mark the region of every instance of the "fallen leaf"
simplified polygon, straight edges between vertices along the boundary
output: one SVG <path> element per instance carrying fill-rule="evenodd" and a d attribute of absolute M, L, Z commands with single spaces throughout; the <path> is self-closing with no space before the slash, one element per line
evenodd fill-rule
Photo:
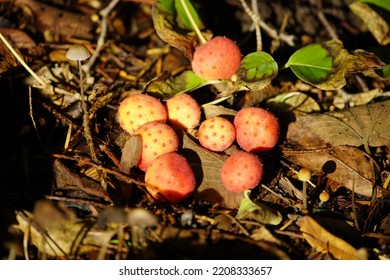
<path fill-rule="evenodd" d="M 68 11 L 31 0 L 15 0 L 14 4 L 24 9 L 28 9 L 32 17 L 34 17 L 34 25 L 38 30 L 40 32 L 45 35 L 45 39 L 49 41 L 58 41 L 60 36 L 68 38 L 73 37 L 88 39 L 92 39 L 94 36 L 94 24 L 88 15 Z"/>
<path fill-rule="evenodd" d="M 321 111 L 319 104 L 311 97 L 306 94 L 299 92 L 288 92 L 279 94 L 274 97 L 267 100 L 267 105 L 270 110 L 274 112 L 277 111 L 277 112 L 296 111 L 304 113 L 310 113 L 317 112 Z"/>
<path fill-rule="evenodd" d="M 216 81 L 207 81 L 203 79 L 196 75 L 193 71 L 188 70 L 178 74 L 180 75 L 172 76 L 169 72 L 165 72 L 160 76 L 153 80 L 145 87 L 144 91 L 146 91 L 149 93 L 160 95 L 164 99 L 166 100 L 176 95 L 186 92 L 192 91 L 201 87 L 211 84 Z"/>
<path fill-rule="evenodd" d="M 280 212 L 261 202 L 256 202 L 252 201 L 249 197 L 250 191 L 244 192 L 244 198 L 241 202 L 240 206 L 236 215 L 236 219 L 241 220 L 245 219 L 254 220 L 260 223 L 274 225 L 279 225 L 283 218 Z"/>
<path fill-rule="evenodd" d="M 193 31 L 193 29 L 188 26 L 187 20 L 183 19 L 187 17 L 181 14 L 178 18 L 178 12 L 176 4 L 177 0 L 158 0 L 154 2 L 152 13 L 152 17 L 155 29 L 160 38 L 164 41 L 182 51 L 187 58 L 191 59 L 196 45 L 197 39 L 196 35 Z M 201 27 L 201 23 L 199 20 L 197 26 Z M 192 12 L 196 14 L 196 11 L 192 8 Z"/>
<path fill-rule="evenodd" d="M 347 146 L 338 146 L 334 147 L 321 149 L 300 151 L 287 149 L 282 147 L 282 152 L 285 157 L 291 161 L 299 165 L 307 168 L 319 174 L 325 175 L 331 180 L 338 183 L 339 187 L 343 186 L 352 191 L 352 188 L 355 193 L 366 197 L 371 197 L 372 195 L 374 178 L 373 177 L 375 166 L 373 160 L 367 156 L 364 152 L 356 148 Z"/>
<path fill-rule="evenodd" d="M 330 145 L 333 146 L 343 145 L 356 146 L 364 146 L 368 152 L 368 147 L 390 146 L 390 100 L 379 102 L 367 105 L 358 106 L 340 111 L 318 114 L 296 114 L 296 122 L 290 123 L 287 133 L 287 140 L 305 149 L 311 149 L 322 148 Z"/>
<path fill-rule="evenodd" d="M 122 153 L 120 161 L 120 165 L 119 170 L 127 174 L 129 173 L 131 168 L 138 165 L 141 156 L 142 146 L 142 138 L 138 135 L 134 135 L 128 137 L 122 149 Z"/>
<path fill-rule="evenodd" d="M 230 109 L 220 105 L 206 104 L 202 106 L 205 116 L 206 119 L 217 116 L 225 116 L 233 117 L 235 116 L 237 112 L 236 110 Z"/>
<path fill-rule="evenodd" d="M 86 241 L 85 238 L 90 226 L 77 217 L 75 212 L 65 207 L 64 205 L 60 203 L 56 205 L 48 201 L 38 201 L 35 206 L 33 214 L 27 211 L 17 213 L 16 217 L 18 224 L 12 227 L 29 235 L 31 243 L 40 251 L 50 256 L 63 257 L 73 257 L 77 253 L 83 254 L 92 248 L 81 244 Z"/>
<path fill-rule="evenodd" d="M 336 90 L 342 88 L 346 83 L 345 76 L 350 73 L 363 72 L 372 69 L 381 69 L 386 66 L 381 60 L 372 53 L 364 50 L 356 50 L 351 53 L 343 48 L 343 43 L 339 40 L 335 39 L 319 44 L 312 44 L 304 47 L 296 51 L 289 59 L 285 66 L 290 68 L 298 78 L 323 90 Z"/>
<path fill-rule="evenodd" d="M 376 39 L 378 43 L 382 45 L 386 45 L 390 43 L 390 26 L 383 17 L 372 8 L 369 5 L 356 1 L 349 5 L 349 7 L 353 13 L 359 17 L 364 22 L 368 29 Z M 371 2 L 369 1 L 362 1 L 365 2 Z M 387 11 L 389 9 L 387 6 Z M 373 3 L 374 5 L 377 3 Z M 388 3 L 386 5 L 388 6 Z"/>
<path fill-rule="evenodd" d="M 319 252 L 328 252 L 333 255 L 336 259 L 345 260 L 350 260 L 367 259 L 362 256 L 360 251 L 356 249 L 348 243 L 332 234 L 315 221 L 314 219 L 309 216 L 299 217 L 296 223 L 299 226 L 303 236 L 308 243 L 316 250 Z"/>
<path fill-rule="evenodd" d="M 202 200 L 214 203 L 218 203 L 222 206 L 232 209 L 238 208 L 244 196 L 243 193 L 234 193 L 227 190 L 224 186 L 220 177 L 220 172 L 223 164 L 228 156 L 221 154 L 212 152 L 198 145 L 184 133 L 183 140 L 183 148 L 182 153 L 188 160 L 196 176 L 199 186 L 194 194 L 195 197 Z"/>

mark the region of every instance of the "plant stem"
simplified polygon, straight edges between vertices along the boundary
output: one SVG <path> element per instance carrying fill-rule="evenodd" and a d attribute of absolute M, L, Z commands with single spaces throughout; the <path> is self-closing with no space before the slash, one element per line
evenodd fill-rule
<path fill-rule="evenodd" d="M 89 147 L 90 151 L 91 157 L 94 163 L 98 163 L 99 162 L 96 155 L 93 142 L 89 125 L 89 121 L 87 105 L 86 104 L 84 94 L 83 77 L 82 73 L 81 62 L 80 60 L 77 60 L 78 64 L 80 80 L 80 89 L 81 105 L 83 112 L 83 124 L 84 132 L 88 147 Z"/>
<path fill-rule="evenodd" d="M 185 0 L 181 0 L 181 3 L 189 20 L 190 20 L 192 26 L 198 37 L 200 42 L 203 44 L 205 44 L 207 41 L 201 32 L 190 12 L 186 3 L 185 4 Z"/>

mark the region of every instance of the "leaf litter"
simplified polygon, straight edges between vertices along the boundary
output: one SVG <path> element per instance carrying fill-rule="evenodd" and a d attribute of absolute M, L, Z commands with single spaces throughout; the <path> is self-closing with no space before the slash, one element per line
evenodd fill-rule
<path fill-rule="evenodd" d="M 261 22 L 253 21 L 239 4 L 228 1 L 207 3 L 187 0 L 198 27 L 206 38 L 211 38 L 213 32 L 231 36 L 245 51 L 238 79 L 229 81 L 205 81 L 191 72 L 189 60 L 199 40 L 183 13 L 178 1 L 128 1 L 116 6 L 94 5 L 95 1 L 86 1 L 71 10 L 65 4 L 19 0 L 14 1 L 11 12 L 18 12 L 26 5 L 29 10 L 12 19 L 19 29 L 10 29 L 7 34 L 13 46 L 44 80 L 49 86 L 29 81 L 34 95 L 29 96 L 27 87 L 22 83 L 26 75 L 13 75 L 20 65 L 6 48 L 0 50 L 5 59 L 1 63 L 2 74 L 10 78 L 17 86 L 30 110 L 24 114 L 26 119 L 34 118 L 36 126 L 32 127 L 28 121 L 24 123 L 22 139 L 35 139 L 22 148 L 8 144 L 14 151 L 25 150 L 24 163 L 4 165 L 8 186 L 3 190 L 5 199 L 9 201 L 8 223 L 5 228 L 4 256 L 19 247 L 17 258 L 40 259 L 221 259 L 368 259 L 385 258 L 389 256 L 389 165 L 388 79 L 380 74 L 384 64 L 371 50 L 379 44 L 386 49 L 388 36 L 373 25 L 367 26 L 374 36 L 369 42 L 353 44 L 349 36 L 361 36 L 365 30 L 346 4 L 323 3 L 350 18 L 347 29 L 340 18 L 326 17 L 336 26 L 342 26 L 339 40 L 331 39 L 329 27 L 318 33 L 323 22 L 313 14 L 307 15 L 307 2 L 286 5 L 280 1 L 271 4 L 261 0 Z M 281 124 L 281 133 L 278 145 L 271 152 L 258 154 L 265 164 L 265 175 L 261 184 L 248 193 L 232 193 L 226 190 L 219 175 L 223 162 L 241 147 L 237 144 L 218 154 L 199 146 L 196 129 L 190 130 L 175 128 L 181 143 L 180 152 L 188 160 L 196 175 L 197 190 L 189 199 L 177 204 L 167 204 L 153 199 L 145 188 L 144 173 L 136 168 L 142 147 L 142 140 L 124 134 L 116 120 L 117 106 L 129 92 L 154 95 L 164 101 L 178 94 L 189 92 L 202 106 L 204 119 L 221 115 L 232 120 L 239 109 L 246 106 L 266 107 L 277 116 Z M 86 140 L 80 102 L 77 68 L 64 57 L 71 44 L 84 44 L 91 53 L 97 52 L 97 59 L 86 66 L 85 90 L 89 121 L 98 161 L 91 160 L 91 150 Z M 308 214 L 302 210 L 303 190 L 297 172 L 304 167 L 313 171 L 308 190 Z M 253 41 L 242 39 L 254 36 L 253 25 L 259 24 L 268 43 L 263 46 L 264 50 L 255 52 Z M 12 193 L 22 189 L 21 185 L 28 185 L 30 197 L 25 201 L 22 194 L 17 201 Z M 330 199 L 324 202 L 319 199 L 320 192 L 329 192 Z M 216 21 L 202 11 L 218 11 Z M 287 28 L 280 35 L 270 25 Z M 288 32 L 296 36 L 296 45 L 290 43 Z M 333 226 L 319 222 L 330 217 Z M 227 26 L 216 26 L 213 22 L 230 22 Z M 311 22 L 305 24 L 301 14 L 311 18 Z M 3 95 L 15 107 L 13 96 Z M 277 68 L 285 62 L 291 69 Z M 284 17 L 286 12 L 290 17 L 287 25 Z M 43 142 L 35 141 L 37 132 Z M 23 24 L 35 19 L 35 25 Z M 9 150 L 3 150 L 8 159 Z M 300 80 L 307 82 L 303 88 Z M 58 25 L 49 24 L 58 20 Z"/>

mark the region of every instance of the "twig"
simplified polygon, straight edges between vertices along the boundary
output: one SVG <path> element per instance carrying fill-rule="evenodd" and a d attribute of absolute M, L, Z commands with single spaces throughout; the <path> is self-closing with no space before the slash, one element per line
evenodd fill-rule
<path fill-rule="evenodd" d="M 256 50 L 258 51 L 262 51 L 263 46 L 262 45 L 262 39 L 261 30 L 258 24 L 253 24 L 255 25 L 256 41 L 256 46 L 257 46 Z M 251 0 L 252 8 L 253 11 L 255 16 L 256 16 L 260 19 L 261 19 L 260 14 L 258 8 L 258 4 L 257 0 Z"/>
<path fill-rule="evenodd" d="M 41 146 L 42 147 L 43 147 L 43 143 L 40 137 L 35 120 L 33 114 L 32 99 L 31 88 L 29 85 L 29 114 L 34 128 L 37 135 L 37 137 Z"/>
<path fill-rule="evenodd" d="M 97 41 L 96 49 L 87 63 L 83 65 L 83 69 L 87 75 L 88 74 L 89 74 L 91 68 L 100 54 L 100 52 L 103 47 L 105 43 L 105 39 L 107 34 L 107 18 L 109 14 L 115 7 L 120 0 L 112 0 L 106 7 L 99 12 L 99 13 L 102 17 L 101 24 L 101 32 Z"/>
<path fill-rule="evenodd" d="M 337 34 L 328 21 L 325 16 L 322 10 L 323 8 L 321 2 L 322 1 L 315 0 L 311 0 L 311 3 L 317 6 L 317 16 L 322 25 L 324 26 L 327 31 L 329 35 L 332 39 L 338 39 L 338 35 Z"/>
<path fill-rule="evenodd" d="M 41 79 L 24 61 L 11 45 L 3 35 L 4 34 L 0 33 L 0 39 L 15 57 L 22 66 L 39 82 L 43 87 L 47 87 L 49 85 Z"/>
<path fill-rule="evenodd" d="M 294 46 L 294 42 L 295 36 L 282 33 L 278 34 L 278 32 L 265 23 L 262 19 L 257 16 L 253 12 L 248 6 L 245 0 L 239 0 L 243 7 L 245 11 L 251 18 L 254 23 L 259 25 L 270 37 L 277 40 L 281 40 L 285 42 L 290 46 Z"/>

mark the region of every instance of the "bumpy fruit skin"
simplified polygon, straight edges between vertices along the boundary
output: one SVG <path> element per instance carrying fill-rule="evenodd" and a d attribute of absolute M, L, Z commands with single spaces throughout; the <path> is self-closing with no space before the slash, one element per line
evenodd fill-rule
<path fill-rule="evenodd" d="M 227 159 L 223 165 L 221 171 L 221 178 L 224 185 L 229 191 L 234 192 L 242 192 L 246 190 L 251 189 L 258 185 L 263 177 L 263 166 L 262 162 L 255 154 L 243 151 L 238 151 Z"/>
<path fill-rule="evenodd" d="M 167 119 L 167 113 L 164 105 L 157 99 L 151 96 L 143 94 L 136 94 L 130 96 L 123 100 L 119 106 L 118 111 L 118 120 L 121 127 L 130 134 L 134 134 L 137 129 L 144 124 L 152 121 L 156 121 L 160 122 L 165 123 Z"/>
<path fill-rule="evenodd" d="M 249 152 L 268 152 L 275 146 L 279 138 L 280 130 L 279 122 L 273 114 L 265 109 L 252 107 L 247 107 L 240 110 L 236 115 L 234 119 L 234 124 L 236 131 L 236 139 L 241 148 Z"/>
<path fill-rule="evenodd" d="M 241 51 L 235 42 L 225 37 L 217 36 L 208 41 L 195 50 L 192 62 L 192 68 L 195 74 L 207 80 L 217 80 L 222 79 L 229 80 L 233 74 L 236 73 L 240 65 L 241 59 Z"/>
<path fill-rule="evenodd" d="M 150 122 L 141 126 L 135 133 L 140 135 L 142 139 L 142 148 L 140 161 L 138 167 L 145 172 L 152 162 L 159 156 L 166 153 L 177 151 L 179 144 L 178 138 L 174 130 L 168 125 L 163 123 L 155 122 Z"/>
<path fill-rule="evenodd" d="M 200 122 L 201 116 L 201 107 L 193 97 L 188 94 L 184 93 L 173 97 L 166 102 L 166 107 L 168 115 L 168 121 L 173 124 L 187 129 L 190 128 L 194 128 L 198 126 Z"/>
<path fill-rule="evenodd" d="M 201 124 L 198 131 L 198 138 L 201 145 L 206 148 L 212 151 L 219 152 L 223 151 L 231 146 L 235 140 L 235 130 L 234 126 L 230 121 L 225 118 L 218 116 L 204 120 Z"/>
<path fill-rule="evenodd" d="M 156 158 L 147 170 L 145 176 L 146 187 L 151 195 L 158 200 L 165 202 L 177 203 L 189 197 L 194 192 L 196 185 L 196 180 L 193 171 L 185 158 L 177 153 L 173 152 L 171 153 L 164 154 Z"/>

